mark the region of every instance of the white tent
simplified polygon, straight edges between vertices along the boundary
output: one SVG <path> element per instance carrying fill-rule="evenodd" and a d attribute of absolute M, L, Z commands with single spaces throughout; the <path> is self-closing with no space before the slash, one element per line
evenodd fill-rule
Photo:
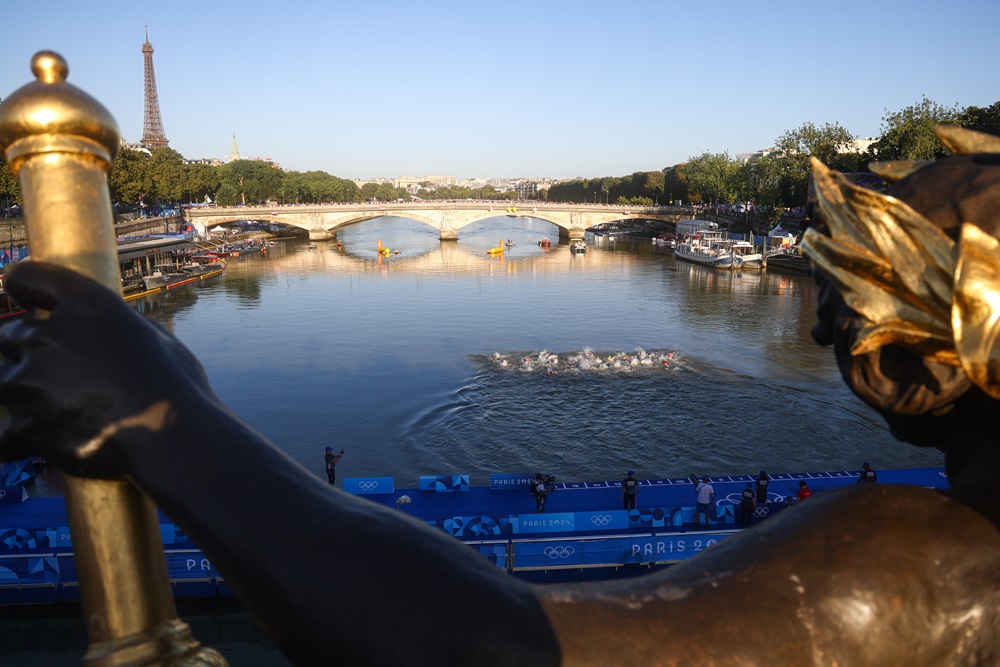
<path fill-rule="evenodd" d="M 795 245 L 795 235 L 778 224 L 775 228 L 768 232 L 768 245 Z"/>

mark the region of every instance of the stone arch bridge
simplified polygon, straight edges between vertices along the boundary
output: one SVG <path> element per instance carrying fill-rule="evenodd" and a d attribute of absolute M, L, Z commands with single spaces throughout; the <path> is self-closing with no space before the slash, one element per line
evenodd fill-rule
<path fill-rule="evenodd" d="M 306 230 L 313 241 L 335 237 L 337 228 L 380 217 L 395 216 L 423 222 L 438 230 L 441 240 L 457 240 L 459 230 L 478 221 L 496 217 L 533 218 L 548 221 L 558 227 L 560 238 L 583 239 L 585 230 L 601 223 L 646 220 L 673 222 L 693 217 L 694 209 L 687 207 L 636 207 L 594 204 L 561 204 L 533 203 L 517 206 L 504 202 L 412 202 L 395 204 L 347 204 L 295 205 L 271 207 L 242 207 L 192 208 L 185 211 L 185 221 L 207 227 L 243 220 L 255 220 L 286 224 Z"/>

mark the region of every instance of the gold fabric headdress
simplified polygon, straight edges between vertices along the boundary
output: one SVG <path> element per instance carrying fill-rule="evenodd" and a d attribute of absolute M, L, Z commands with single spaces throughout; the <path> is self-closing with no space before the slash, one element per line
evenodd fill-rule
<path fill-rule="evenodd" d="M 813 229 L 806 230 L 801 251 L 832 281 L 848 305 L 864 319 L 851 352 L 855 355 L 864 354 L 893 343 L 938 362 L 961 367 L 970 380 L 994 398 L 1000 399 L 1000 242 L 971 223 L 963 222 L 957 244 L 928 219 L 899 200 L 855 185 L 814 158 L 812 164 L 819 207 L 829 226 L 829 238 Z M 938 126 L 937 135 L 954 153 L 1000 153 L 1000 138 L 959 128 Z M 918 162 L 883 163 L 878 173 L 888 180 L 897 180 L 925 165 Z"/>

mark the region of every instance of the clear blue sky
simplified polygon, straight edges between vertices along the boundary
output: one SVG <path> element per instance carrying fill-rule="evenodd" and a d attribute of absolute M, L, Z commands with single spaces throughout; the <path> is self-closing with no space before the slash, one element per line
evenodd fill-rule
<path fill-rule="evenodd" d="M 137 141 L 143 132 L 143 27 L 148 25 L 164 127 L 171 146 L 188 157 L 227 157 L 235 131 L 242 156 L 269 156 L 291 171 L 322 170 L 344 178 L 409 175 L 597 177 L 660 169 L 706 151 L 737 153 L 770 146 L 779 135 L 806 122 L 838 122 L 858 137 L 877 136 L 884 113 L 919 103 L 923 95 L 945 106 L 987 106 L 1000 99 L 1000 54 L 997 50 L 998 0 L 842 2 L 705 1 L 591 2 L 587 0 L 486 3 L 467 2 L 189 1 L 108 0 L 103 2 L 6 0 L 2 12 L 3 38 L 0 42 L 0 98 L 31 80 L 29 62 L 34 51 L 53 48 L 69 60 L 71 80 L 108 106 L 128 140 Z"/>

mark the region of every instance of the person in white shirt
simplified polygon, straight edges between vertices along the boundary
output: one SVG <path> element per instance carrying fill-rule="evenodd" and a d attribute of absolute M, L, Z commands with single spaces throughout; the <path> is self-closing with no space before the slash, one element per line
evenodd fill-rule
<path fill-rule="evenodd" d="M 701 482 L 697 485 L 695 491 L 697 496 L 696 501 L 697 501 L 696 510 L 694 516 L 694 522 L 696 527 L 700 526 L 699 516 L 704 514 L 705 520 L 705 527 L 709 526 L 709 518 L 708 509 L 710 504 L 714 504 L 715 500 L 714 488 L 709 482 L 708 476 L 702 478 Z"/>

